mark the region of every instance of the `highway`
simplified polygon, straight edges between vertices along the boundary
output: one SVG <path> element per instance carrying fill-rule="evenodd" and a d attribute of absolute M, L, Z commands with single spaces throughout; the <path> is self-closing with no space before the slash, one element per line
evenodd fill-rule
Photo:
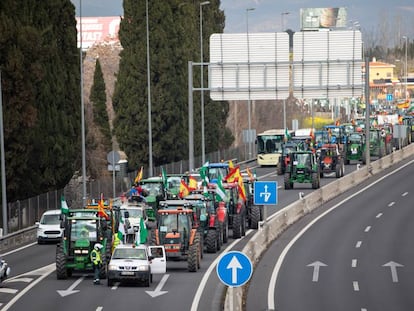
<path fill-rule="evenodd" d="M 168 262 L 167 269 L 167 274 L 155 276 L 150 288 L 141 286 L 121 285 L 117 284 L 113 287 L 107 287 L 104 280 L 100 286 L 93 285 L 92 275 L 75 274 L 67 280 L 57 280 L 55 273 L 55 244 L 41 245 L 34 244 L 22 249 L 3 255 L 12 267 L 12 277 L 0 287 L 0 310 L 21 310 L 29 308 L 33 310 L 99 310 L 128 309 L 136 305 L 139 309 L 197 310 L 222 310 L 223 302 L 226 288 L 219 280 L 216 274 L 215 268 L 219 254 L 204 254 L 200 271 L 194 273 L 187 272 L 186 262 Z M 312 268 L 307 265 L 318 260 L 328 265 L 328 268 L 336 266 L 333 261 L 338 258 L 329 252 L 330 248 L 338 247 L 334 241 L 326 240 L 327 236 L 317 236 L 325 242 L 317 248 L 309 241 L 303 243 L 311 243 L 306 252 L 303 248 L 300 256 L 293 261 L 296 265 L 288 266 L 295 271 L 299 271 L 296 278 L 285 280 L 290 285 L 282 286 L 294 302 L 298 300 L 295 291 L 289 290 L 290 286 L 296 289 L 298 285 L 290 282 L 298 281 L 304 286 L 305 275 L 312 276 Z M 303 192 L 305 196 L 312 191 L 310 184 L 303 185 L 297 184 L 293 190 L 283 190 L 283 176 L 276 176 L 274 168 L 257 168 L 257 174 L 261 180 L 278 180 L 279 188 L 278 204 L 274 206 L 268 206 L 266 210 L 268 216 L 298 199 L 299 192 Z M 259 287 L 263 286 L 261 295 L 266 295 L 269 284 L 264 283 L 265 278 L 255 281 L 261 270 L 265 269 L 266 279 L 270 277 L 275 261 L 278 257 L 269 250 L 264 259 L 269 255 L 273 258 L 273 262 L 264 261 L 264 269 L 261 263 L 254 273 L 250 287 L 253 291 L 257 282 Z M 220 252 L 225 252 L 229 250 L 241 250 L 255 231 L 250 229 L 244 238 L 235 241 L 231 239 Z M 254 302 L 251 308 L 248 300 L 249 310 L 266 310 L 267 298 L 261 301 L 263 308 Z M 321 186 L 336 180 L 333 176 L 321 179 Z M 277 299 L 277 306 L 284 306 L 292 302 Z M 286 273 L 290 275 L 292 271 L 287 268 L 281 271 L 280 277 L 286 277 Z M 320 267 L 321 279 L 323 275 L 326 278 L 327 267 Z M 347 165 L 346 173 L 356 169 L 356 165 Z M 392 260 L 400 262 L 399 258 L 389 258 L 384 264 Z M 315 252 L 314 257 L 310 257 L 309 247 Z M 304 310 L 287 307 L 281 310 Z M 309 282 L 313 285 L 321 286 L 320 282 Z M 351 224 L 347 223 L 347 227 L 358 228 Z M 337 222 L 332 228 L 339 229 Z M 344 264 L 345 270 L 351 263 Z M 274 244 L 276 246 L 280 243 L 278 239 Z M 388 268 L 388 278 L 392 277 Z M 309 291 L 304 287 L 305 294 Z M 281 241 L 287 241 L 284 236 Z M 303 253 L 308 255 L 303 258 Z M 277 288 L 274 293 L 279 293 Z M 345 245 L 342 240 L 341 245 Z"/>
<path fill-rule="evenodd" d="M 414 310 L 414 297 L 411 293 L 414 286 L 414 249 L 412 239 L 414 235 L 414 219 L 413 206 L 414 192 L 411 184 L 414 174 L 414 167 L 412 157 L 410 161 L 406 161 L 396 168 L 388 169 L 378 176 L 347 192 L 303 218 L 283 233 L 269 248 L 256 268 L 248 289 L 246 310 L 311 311 L 335 310 L 382 311 L 397 311 Z"/>

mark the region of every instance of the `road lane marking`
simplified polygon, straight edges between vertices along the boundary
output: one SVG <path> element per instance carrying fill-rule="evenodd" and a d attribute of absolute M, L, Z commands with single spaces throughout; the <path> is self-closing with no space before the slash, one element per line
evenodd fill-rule
<path fill-rule="evenodd" d="M 0 288 L 0 293 L 15 294 L 17 292 L 19 291 L 17 289 L 5 288 Z"/>
<path fill-rule="evenodd" d="M 369 232 L 371 228 L 371 226 L 367 226 L 364 231 L 367 232 Z"/>
<path fill-rule="evenodd" d="M 103 310 L 103 306 L 98 306 L 96 309 L 96 311 L 100 311 Z"/>
<path fill-rule="evenodd" d="M 356 192 L 351 195 L 330 208 L 317 217 L 313 220 L 300 231 L 297 235 L 292 238 L 280 254 L 272 272 L 271 278 L 269 282 L 267 297 L 268 305 L 268 310 L 275 310 L 275 303 L 274 299 L 275 293 L 276 281 L 283 262 L 289 250 L 300 237 L 319 220 L 338 207 L 362 193 L 388 177 L 398 172 L 408 166 L 414 163 L 414 160 L 412 160 L 399 167 L 393 171 L 377 179 L 370 184 Z M 284 210 L 284 207 L 280 212 Z M 274 215 L 278 213 L 272 214 Z"/>
<path fill-rule="evenodd" d="M 359 291 L 359 285 L 358 281 L 353 281 L 353 287 L 354 291 Z"/>
<path fill-rule="evenodd" d="M 362 244 L 362 241 L 359 241 L 357 242 L 355 247 L 358 248 L 360 248 Z"/>
<path fill-rule="evenodd" d="M 407 193 L 409 192 L 404 192 L 402 195 L 403 197 L 409 194 Z"/>
<path fill-rule="evenodd" d="M 383 214 L 384 213 L 380 213 L 376 215 L 376 218 L 380 218 Z"/>
<path fill-rule="evenodd" d="M 395 203 L 396 202 L 390 202 L 388 205 L 388 207 L 392 207 Z"/>
<path fill-rule="evenodd" d="M 29 283 L 34 279 L 32 278 L 14 278 L 12 279 L 7 279 L 3 282 L 7 283 L 16 282 L 22 282 Z"/>
<path fill-rule="evenodd" d="M 350 265 L 354 268 L 357 267 L 357 259 L 352 259 L 352 264 Z"/>

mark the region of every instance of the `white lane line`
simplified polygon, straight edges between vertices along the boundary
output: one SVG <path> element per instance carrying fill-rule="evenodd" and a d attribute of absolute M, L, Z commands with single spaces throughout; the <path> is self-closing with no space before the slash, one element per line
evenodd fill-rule
<path fill-rule="evenodd" d="M 359 285 L 358 281 L 353 281 L 353 287 L 354 291 L 359 291 Z"/>
<path fill-rule="evenodd" d="M 371 226 L 367 226 L 364 231 L 367 232 L 369 232 L 371 228 Z"/>
<path fill-rule="evenodd" d="M 380 218 L 383 214 L 384 213 L 380 213 L 376 215 L 376 218 Z"/>
<path fill-rule="evenodd" d="M 395 203 L 394 200 L 392 203 L 391 201 L 388 205 L 388 207 L 392 207 Z"/>
<path fill-rule="evenodd" d="M 104 309 L 103 308 L 102 306 L 98 306 L 96 309 L 96 311 L 100 311 Z"/>
<path fill-rule="evenodd" d="M 362 241 L 358 241 L 355 246 L 356 248 L 360 248 L 362 244 Z"/>
<path fill-rule="evenodd" d="M 357 259 L 352 259 L 352 264 L 350 265 L 354 268 L 357 267 Z"/>
<path fill-rule="evenodd" d="M 409 194 L 407 193 L 409 192 L 404 192 L 402 195 L 403 197 Z"/>
<path fill-rule="evenodd" d="M 365 308 L 361 308 L 361 311 L 367 311 L 367 309 Z"/>
<path fill-rule="evenodd" d="M 119 287 L 120 283 L 121 282 L 117 282 L 114 284 L 115 285 L 111 287 L 111 290 L 115 290 Z"/>
<path fill-rule="evenodd" d="M 0 293 L 15 294 L 17 292 L 19 291 L 17 289 L 5 288 L 0 288 Z"/>
<path fill-rule="evenodd" d="M 21 278 L 7 279 L 4 281 L 5 283 L 18 282 L 30 283 L 33 279 L 34 278 L 25 278 L 23 277 Z"/>
<path fill-rule="evenodd" d="M 408 166 L 414 163 L 414 160 L 412 160 L 399 167 L 393 171 L 377 179 L 370 184 L 356 192 L 351 195 L 330 208 L 317 217 L 313 220 L 300 231 L 296 236 L 291 239 L 287 245 L 283 250 L 280 255 L 273 269 L 269 283 L 267 294 L 268 310 L 275 310 L 275 303 L 274 299 L 275 293 L 276 281 L 278 277 L 278 273 L 287 254 L 290 249 L 301 236 L 319 220 L 346 202 L 352 199 L 361 193 L 387 178 L 388 177 L 398 172 Z M 285 207 L 276 213 L 271 215 L 275 217 L 279 213 L 285 212 Z"/>
<path fill-rule="evenodd" d="M 36 242 L 29 244 L 21 247 L 17 249 L 10 251 L 6 253 L 2 254 L 2 256 L 6 256 L 13 253 L 17 252 L 24 249 L 38 244 L 39 243 Z"/>

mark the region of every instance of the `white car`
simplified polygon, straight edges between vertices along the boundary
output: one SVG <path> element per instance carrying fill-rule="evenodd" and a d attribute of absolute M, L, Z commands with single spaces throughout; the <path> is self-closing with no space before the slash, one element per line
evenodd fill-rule
<path fill-rule="evenodd" d="M 63 230 L 60 226 L 60 221 L 61 209 L 55 210 L 49 210 L 43 213 L 39 222 L 36 222 L 37 227 L 37 240 L 39 245 L 45 242 L 51 241 L 55 241 L 55 242 L 59 241 L 62 237 Z"/>
<path fill-rule="evenodd" d="M 166 256 L 164 246 L 152 246 L 128 244 L 119 244 L 114 250 L 108 266 L 107 277 L 107 286 L 113 286 L 114 282 L 125 282 L 142 283 L 147 287 L 149 287 L 152 280 L 152 274 L 164 274 L 166 271 Z"/>

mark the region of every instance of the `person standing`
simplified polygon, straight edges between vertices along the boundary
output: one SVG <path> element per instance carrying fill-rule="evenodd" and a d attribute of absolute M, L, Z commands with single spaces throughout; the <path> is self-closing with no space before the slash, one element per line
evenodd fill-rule
<path fill-rule="evenodd" d="M 93 266 L 94 274 L 94 283 L 95 285 L 99 285 L 100 283 L 100 279 L 99 275 L 100 273 L 100 269 L 102 265 L 101 250 L 103 248 L 102 244 L 98 243 L 97 242 L 94 246 L 94 248 L 91 253 L 90 256 L 91 261 Z"/>

